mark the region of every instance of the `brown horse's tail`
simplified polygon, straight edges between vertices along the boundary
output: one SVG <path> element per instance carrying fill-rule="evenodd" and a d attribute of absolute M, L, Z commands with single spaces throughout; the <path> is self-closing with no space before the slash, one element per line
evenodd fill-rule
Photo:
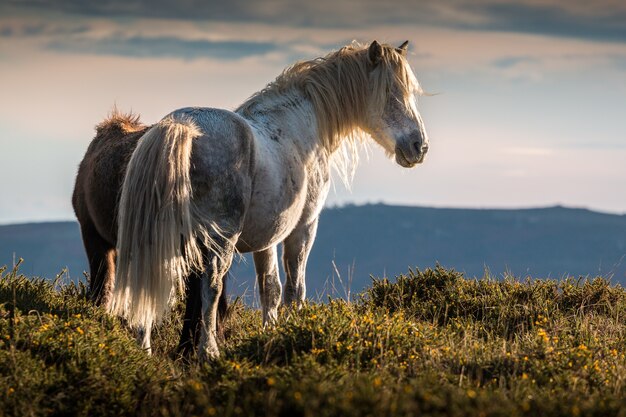
<path fill-rule="evenodd" d="M 169 116 L 149 129 L 141 138 L 128 165 L 122 189 L 118 212 L 117 261 L 115 284 L 108 311 L 126 318 L 131 325 L 149 329 L 153 323 L 161 320 L 178 293 L 184 294 L 185 277 L 195 268 L 202 270 L 202 251 L 199 242 L 206 241 L 208 234 L 206 228 L 196 220 L 200 217 L 194 214 L 190 176 L 190 161 L 193 139 L 201 135 L 192 121 Z"/>

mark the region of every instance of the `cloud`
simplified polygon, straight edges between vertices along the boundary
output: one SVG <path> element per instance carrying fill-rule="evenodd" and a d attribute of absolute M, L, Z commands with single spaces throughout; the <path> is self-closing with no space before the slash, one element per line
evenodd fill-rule
<path fill-rule="evenodd" d="M 553 36 L 578 38 L 591 40 L 613 42 L 626 42 L 626 6 L 611 7 L 593 2 L 594 8 L 588 8 L 576 7 L 576 2 L 531 2 L 526 4 L 519 2 L 487 2 L 477 5 L 470 4 L 462 6 L 488 18 L 488 23 L 480 25 L 482 30 L 492 30 L 527 33 L 532 33 Z"/>
<path fill-rule="evenodd" d="M 0 22 L 0 37 L 26 37 L 49 36 L 61 36 L 82 34 L 87 32 L 91 29 L 88 25 L 82 24 L 72 24 L 70 21 L 63 25 L 46 23 L 40 20 L 30 22 L 26 21 L 8 21 Z"/>
<path fill-rule="evenodd" d="M 145 37 L 137 36 L 129 37 L 116 36 L 98 39 L 75 38 L 51 41 L 45 46 L 49 49 L 59 52 L 104 55 L 111 55 L 142 58 L 147 57 L 169 57 L 186 59 L 215 58 L 231 60 L 249 56 L 262 55 L 278 50 L 278 46 L 274 43 L 264 42 L 229 41 L 214 41 L 203 39 L 187 39 L 172 37 Z"/>
<path fill-rule="evenodd" d="M 40 13 L 55 11 L 61 13 L 82 15 L 103 18 L 145 18 L 193 21 L 267 23 L 298 27 L 340 28 L 361 28 L 371 25 L 400 24 L 425 25 L 467 30 L 486 30 L 538 34 L 613 42 L 626 42 L 626 3 L 613 0 L 603 0 L 591 2 L 580 0 L 485 0 L 414 1 L 410 0 L 392 0 L 384 3 L 377 0 L 351 0 L 345 1 L 323 0 L 312 1 L 270 0 L 261 2 L 254 0 L 232 0 L 225 2 L 214 0 L 190 0 L 174 3 L 167 0 L 102 0 L 98 1 L 70 0 L 9 0 L 6 5 L 16 10 L 28 10 Z"/>
<path fill-rule="evenodd" d="M 25 56 L 30 51 L 82 55 L 116 56 L 143 59 L 150 57 L 165 59 L 172 58 L 184 61 L 203 59 L 239 60 L 246 57 L 262 57 L 284 66 L 295 61 L 323 55 L 355 39 L 366 42 L 372 39 L 394 43 L 411 39 L 409 59 L 420 72 L 436 70 L 462 74 L 473 72 L 520 82 L 534 82 L 544 79 L 547 74 L 558 72 L 571 73 L 597 69 L 623 73 L 626 54 L 626 42 L 599 42 L 591 40 L 489 30 L 466 30 L 410 24 L 367 25 L 361 28 L 348 27 L 320 29 L 316 27 L 296 26 L 287 19 L 283 24 L 143 18 L 104 18 L 53 14 L 44 18 L 32 14 L 0 17 L 0 34 L 11 40 L 0 45 L 0 51 Z M 477 11 L 486 0 L 476 0 L 473 11 L 464 11 L 462 0 L 454 7 L 439 3 L 432 15 L 460 22 L 466 27 L 493 24 Z M 584 8 L 575 15 L 590 14 Z M 9 59 L 7 54 L 0 54 L 0 59 Z M 278 0 L 271 4 L 281 4 Z"/>

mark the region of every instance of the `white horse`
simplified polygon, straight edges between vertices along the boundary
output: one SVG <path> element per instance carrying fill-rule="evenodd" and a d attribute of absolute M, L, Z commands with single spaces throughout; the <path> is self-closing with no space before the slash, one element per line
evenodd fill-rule
<path fill-rule="evenodd" d="M 130 158 L 123 183 L 118 216 L 116 276 L 108 307 L 110 312 L 123 316 L 133 325 L 143 329 L 142 346 L 150 350 L 150 328 L 163 317 L 177 294 L 185 294 L 186 277 L 198 270 L 200 274 L 193 290 L 187 289 L 187 308 L 199 308 L 199 315 L 187 314 L 193 322 L 187 324 L 188 337 L 183 334 L 181 341 L 199 336 L 199 356 L 205 359 L 220 355 L 216 335 L 217 305 L 223 287 L 222 280 L 230 266 L 234 252 L 253 252 L 264 324 L 275 321 L 283 292 L 279 276 L 277 244 L 284 244 L 283 264 L 286 275 L 283 304 L 299 306 L 305 299 L 305 267 L 315 236 L 319 216 L 329 191 L 331 165 L 344 166 L 358 140 L 365 134 L 371 136 L 402 167 L 412 167 L 422 162 L 428 149 L 428 139 L 415 103 L 420 87 L 406 59 L 407 41 L 398 48 L 374 42 L 367 46 L 349 45 L 322 58 L 298 63 L 287 69 L 263 90 L 254 95 L 234 112 L 209 108 L 185 108 L 174 111 L 143 134 Z"/>

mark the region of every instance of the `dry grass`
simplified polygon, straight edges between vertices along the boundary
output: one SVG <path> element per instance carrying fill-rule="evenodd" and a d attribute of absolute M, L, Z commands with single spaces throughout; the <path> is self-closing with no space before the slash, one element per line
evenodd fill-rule
<path fill-rule="evenodd" d="M 370 289 L 351 303 L 340 300 L 311 304 L 296 312 L 283 312 L 276 327 L 263 331 L 259 312 L 236 303 L 227 326 L 222 358 L 208 365 L 186 365 L 171 356 L 177 342 L 181 307 L 155 333 L 155 355 L 149 358 L 139 349 L 125 327 L 85 301 L 85 288 L 73 285 L 56 286 L 48 281 L 25 278 L 15 271 L 3 273 L 0 282 L 0 415 L 115 415 L 322 416 L 439 415 L 444 416 L 626 415 L 626 318 L 626 291 L 604 280 L 582 281 L 533 280 L 528 282 L 466 279 L 456 272 L 437 268 L 398 277 L 397 281 L 374 280 Z"/>

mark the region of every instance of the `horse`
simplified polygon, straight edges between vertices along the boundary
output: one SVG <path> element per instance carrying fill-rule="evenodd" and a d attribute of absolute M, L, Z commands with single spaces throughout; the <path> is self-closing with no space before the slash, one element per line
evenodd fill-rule
<path fill-rule="evenodd" d="M 181 294 L 186 298 L 185 321 L 178 348 L 184 352 L 196 352 L 201 361 L 218 357 L 218 307 L 224 299 L 223 282 L 235 253 L 253 253 L 264 327 L 276 322 L 279 304 L 298 309 L 306 299 L 305 271 L 307 259 L 315 238 L 319 216 L 329 191 L 333 166 L 344 176 L 353 175 L 358 144 L 370 136 L 400 167 L 411 168 L 423 162 L 429 145 L 424 123 L 417 109 L 417 96 L 423 92 L 407 60 L 408 41 L 397 47 L 375 41 L 366 46 L 355 42 L 319 58 L 299 62 L 285 69 L 276 79 L 233 111 L 198 107 L 177 109 L 152 126 L 145 126 L 135 117 L 115 114 L 97 126 L 97 133 L 79 168 L 73 199 L 90 265 L 90 291 L 92 299 L 139 330 L 139 343 L 150 353 L 150 334 L 153 324 L 160 322 Z M 283 243 L 284 291 L 279 276 L 278 245 Z"/>

